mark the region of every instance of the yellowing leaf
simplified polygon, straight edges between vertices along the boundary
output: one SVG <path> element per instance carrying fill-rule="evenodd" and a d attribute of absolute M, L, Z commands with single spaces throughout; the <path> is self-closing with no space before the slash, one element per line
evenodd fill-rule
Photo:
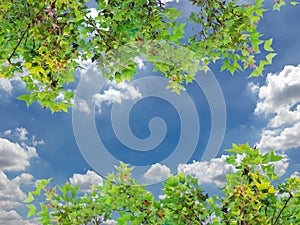
<path fill-rule="evenodd" d="M 24 65 L 28 71 L 32 66 L 32 63 L 28 62 L 25 62 Z"/>
<path fill-rule="evenodd" d="M 40 66 L 35 66 L 37 67 L 31 67 L 30 69 L 30 73 L 33 75 L 39 75 L 39 73 L 41 73 L 45 75 L 45 73 L 44 69 Z"/>
<path fill-rule="evenodd" d="M 269 193 L 273 194 L 277 192 L 272 185 L 268 190 L 268 194 Z"/>

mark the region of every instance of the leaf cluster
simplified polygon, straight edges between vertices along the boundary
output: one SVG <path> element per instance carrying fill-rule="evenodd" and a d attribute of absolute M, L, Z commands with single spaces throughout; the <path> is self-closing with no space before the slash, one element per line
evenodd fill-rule
<path fill-rule="evenodd" d="M 0 4 L 0 77 L 10 79 L 18 73 L 23 73 L 22 79 L 25 83 L 28 94 L 23 95 L 18 98 L 25 101 L 27 106 L 38 100 L 43 108 L 49 107 L 52 112 L 59 111 L 67 111 L 72 102 L 74 92 L 68 89 L 67 84 L 74 81 L 74 71 L 80 67 L 79 60 L 91 59 L 96 62 L 107 78 L 119 82 L 125 80 L 130 81 L 136 72 L 137 64 L 134 59 L 138 56 L 144 55 L 154 66 L 155 70 L 159 71 L 170 80 L 169 88 L 178 93 L 184 89 L 184 84 L 192 82 L 197 71 L 208 69 L 208 64 L 219 59 L 223 60 L 222 70 L 229 70 L 232 74 L 237 70 L 243 70 L 249 67 L 254 69 L 250 76 L 261 76 L 265 66 L 271 63 L 275 54 L 271 46 L 273 39 L 265 40 L 260 39 L 262 35 L 257 31 L 257 25 L 266 10 L 263 5 L 264 0 L 256 0 L 254 4 L 241 5 L 237 0 L 216 0 L 212 1 L 204 0 L 189 0 L 196 6 L 196 11 L 191 13 L 189 19 L 196 23 L 195 29 L 196 34 L 188 38 L 188 43 L 182 43 L 181 39 L 187 36 L 184 31 L 186 21 L 180 24 L 177 20 L 181 15 L 180 9 L 166 7 L 161 1 L 145 0 L 136 1 L 122 0 L 97 0 L 97 7 L 94 13 L 85 5 L 87 0 L 47 0 L 43 1 L 31 0 L 14 1 L 10 0 Z M 264 59 L 256 63 L 255 54 L 260 53 L 259 44 L 264 44 L 264 50 L 270 53 Z M 194 58 L 186 58 L 185 54 L 179 54 L 169 49 L 177 49 L 181 47 L 192 52 Z M 274 9 L 279 10 L 285 1 L 279 0 L 275 2 Z M 160 47 L 151 45 L 151 40 L 164 46 L 163 51 Z M 128 50 L 120 55 L 120 48 Z M 149 48 L 145 53 L 140 48 Z M 297 1 L 290 4 L 296 5 Z"/>
<path fill-rule="evenodd" d="M 278 177 L 274 171 L 274 163 L 283 158 L 275 155 L 273 151 L 262 155 L 257 149 L 250 148 L 248 144 L 243 145 L 233 145 L 232 149 L 228 150 L 231 154 L 227 157 L 227 163 L 232 165 L 236 168 L 230 173 L 226 175 L 226 184 L 221 189 L 224 195 L 208 197 L 199 185 L 197 179 L 183 173 L 171 176 L 164 183 L 163 193 L 165 198 L 156 200 L 151 192 L 146 191 L 146 187 L 137 183 L 135 179 L 130 176 L 133 168 L 129 168 L 127 164 L 122 163 L 116 167 L 117 173 L 109 174 L 103 184 L 94 184 L 92 193 L 78 194 L 78 186 L 72 187 L 68 182 L 64 185 L 49 189 L 45 187 L 51 180 L 41 180 L 35 191 L 29 192 L 28 197 L 25 201 L 29 209 L 28 216 L 37 215 L 41 224 L 99 224 L 113 218 L 120 224 L 180 224 L 207 224 L 218 225 L 235 224 L 239 225 L 250 224 L 266 224 L 270 225 L 289 224 L 300 224 L 300 212 L 299 208 L 300 198 L 300 178 L 287 178 L 283 183 L 273 184 Z M 36 213 L 36 206 L 32 203 L 36 197 L 41 195 L 42 190 L 47 201 L 40 203 L 40 211 Z"/>

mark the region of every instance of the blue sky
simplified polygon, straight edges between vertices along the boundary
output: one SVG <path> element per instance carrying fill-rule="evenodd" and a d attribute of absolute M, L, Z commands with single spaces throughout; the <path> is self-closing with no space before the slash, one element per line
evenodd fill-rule
<path fill-rule="evenodd" d="M 0 224 L 36 224 L 25 217 L 26 211 L 22 203 L 28 190 L 32 190 L 36 181 L 40 179 L 53 177 L 52 185 L 70 182 L 74 185 L 81 184 L 81 191 L 87 191 L 90 184 L 103 182 L 100 175 L 105 175 L 119 159 L 137 167 L 137 172 L 133 175 L 143 182 L 152 184 L 149 188 L 157 197 L 160 193 L 161 184 L 154 184 L 178 170 L 196 176 L 207 191 L 212 194 L 217 193 L 217 187 L 224 183 L 224 174 L 232 169 L 225 163 L 225 149 L 230 148 L 231 144 L 249 142 L 250 146 L 258 145 L 265 152 L 272 148 L 279 154 L 283 154 L 286 158 L 277 164 L 276 168 L 281 177 L 300 176 L 300 20 L 299 7 L 283 7 L 280 12 L 266 11 L 259 27 L 266 40 L 273 36 L 273 47 L 278 54 L 271 65 L 266 68 L 263 77 L 247 79 L 249 71 L 237 73 L 233 76 L 226 72 L 219 72 L 221 65 L 220 61 L 210 66 L 214 79 L 209 84 L 207 80 L 200 81 L 211 90 L 216 90 L 219 84 L 222 96 L 211 94 L 205 87 L 201 88 L 195 83 L 189 85 L 183 97 L 170 94 L 162 86 L 159 74 L 150 72 L 152 66 L 146 63 L 139 69 L 140 73 L 132 83 L 117 85 L 110 83 L 103 83 L 103 88 L 95 87 L 96 92 L 85 99 L 87 92 L 77 89 L 78 96 L 74 110 L 75 117 L 72 122 L 72 112 L 51 114 L 48 110 L 43 110 L 37 103 L 27 108 L 24 102 L 16 100 L 17 95 L 24 93 L 24 86 L 17 77 L 11 80 L 0 79 Z M 210 104 L 221 103 L 224 95 L 226 126 L 224 130 L 224 139 L 220 139 L 221 129 L 218 134 L 211 135 L 212 119 Z M 85 69 L 76 74 L 77 80 L 98 75 L 99 71 L 87 61 Z M 205 161 L 200 161 L 211 136 L 213 144 L 220 142 L 220 149 L 207 149 L 216 157 Z M 183 0 L 173 4 L 187 12 L 191 9 L 190 4 Z M 89 121 L 96 129 L 96 133 L 87 125 Z M 223 115 L 217 110 L 215 120 Z M 128 124 L 133 134 L 125 130 Z M 125 112 L 132 109 L 128 119 Z M 272 1 L 268 1 L 267 5 L 271 7 Z M 149 77 L 149 80 L 144 80 L 140 77 Z M 188 120 L 182 120 L 185 113 Z M 195 134 L 200 126 L 199 136 Z M 76 83 L 70 87 L 76 89 Z M 173 159 L 168 162 L 168 156 Z M 82 118 L 81 122 L 76 115 Z M 195 106 L 195 112 L 191 109 Z M 109 161 L 109 157 L 115 160 Z M 150 121 L 150 131 L 148 127 Z"/>

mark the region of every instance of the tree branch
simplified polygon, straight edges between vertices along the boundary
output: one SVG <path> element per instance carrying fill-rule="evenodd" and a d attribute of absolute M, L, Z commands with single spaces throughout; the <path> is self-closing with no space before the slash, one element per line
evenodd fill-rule
<path fill-rule="evenodd" d="M 29 23 L 26 29 L 23 33 L 17 44 L 13 50 L 13 51 L 9 57 L 8 60 L 8 61 L 11 65 L 11 60 L 15 53 L 17 49 L 21 43 L 25 36 L 25 35 L 28 31 L 30 27 L 30 25 Z"/>
<path fill-rule="evenodd" d="M 289 191 L 289 197 L 286 201 L 283 207 L 276 218 L 275 222 L 271 225 L 275 225 L 279 219 L 279 218 L 281 215 L 283 211 L 287 205 L 288 203 L 291 199 L 293 197 L 291 193 Z"/>

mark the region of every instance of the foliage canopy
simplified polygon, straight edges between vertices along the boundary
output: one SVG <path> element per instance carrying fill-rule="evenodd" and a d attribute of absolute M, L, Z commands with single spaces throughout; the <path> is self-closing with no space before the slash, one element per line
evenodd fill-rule
<path fill-rule="evenodd" d="M 271 151 L 265 154 L 261 154 L 258 149 L 251 149 L 248 144 L 234 146 L 228 150 L 231 154 L 227 158 L 227 163 L 232 165 L 236 168 L 230 173 L 226 175 L 226 183 L 221 189 L 223 193 L 222 197 L 206 195 L 198 184 L 198 180 L 190 175 L 186 176 L 182 173 L 170 177 L 165 181 L 163 190 L 165 199 L 155 200 L 153 194 L 145 190 L 145 186 L 140 185 L 132 178 L 130 173 L 133 168 L 129 168 L 127 164 L 122 163 L 117 168 L 117 174 L 109 174 L 102 185 L 93 187 L 93 192 L 78 196 L 78 186 L 73 187 L 68 182 L 64 185 L 49 189 L 45 187 L 51 180 L 41 180 L 38 184 L 36 190 L 29 193 L 28 197 L 25 201 L 29 209 L 28 216 L 38 215 L 43 225 L 56 224 L 67 225 L 93 224 L 97 225 L 110 219 L 115 215 L 118 225 L 133 224 L 158 224 L 183 225 L 206 224 L 217 225 L 234 224 L 238 225 L 255 224 L 275 225 L 284 224 L 296 225 L 300 223 L 300 178 L 287 178 L 283 183 L 273 184 L 278 177 L 274 171 L 274 163 L 282 158 Z M 40 203 L 40 211 L 36 213 L 36 208 L 32 201 L 44 192 L 47 201 Z"/>
<path fill-rule="evenodd" d="M 222 70 L 229 70 L 232 74 L 237 70 L 253 69 L 250 76 L 261 76 L 265 66 L 271 63 L 275 54 L 272 48 L 272 38 L 267 40 L 261 39 L 262 34 L 258 33 L 257 26 L 267 8 L 263 6 L 264 0 L 257 0 L 253 3 L 239 5 L 238 0 L 216 0 L 212 1 L 202 0 L 190 0 L 196 9 L 189 16 L 187 21 L 179 22 L 181 11 L 175 8 L 166 8 L 162 1 L 144 0 L 135 1 L 123 0 L 97 0 L 97 12 L 93 13 L 86 5 L 87 0 L 47 0 L 43 1 L 31 0 L 14 1 L 10 0 L 0 3 L 0 77 L 9 79 L 16 76 L 16 72 L 30 71 L 21 78 L 25 82 L 28 93 L 18 98 L 26 101 L 27 106 L 36 101 L 41 103 L 42 107 L 49 107 L 51 111 L 66 111 L 71 105 L 74 93 L 67 88 L 67 84 L 74 81 L 74 71 L 80 67 L 80 60 L 92 59 L 97 62 L 99 67 L 108 78 L 115 81 L 130 80 L 136 72 L 137 64 L 134 57 L 144 55 L 148 61 L 153 63 L 157 70 L 170 80 L 169 88 L 178 93 L 184 88 L 184 84 L 192 82 L 198 70 L 207 70 L 209 62 L 214 62 L 219 59 L 223 60 Z M 193 53 L 189 56 L 177 54 L 176 58 L 170 49 L 186 48 Z M 183 31 L 187 22 L 194 22 L 194 33 L 190 36 Z M 259 45 L 263 45 L 263 50 L 268 52 L 265 59 L 256 61 L 256 55 L 262 50 Z M 275 0 L 274 9 L 278 10 L 286 2 L 282 0 Z M 121 58 L 125 48 L 126 57 Z M 184 43 L 182 37 L 188 38 Z M 123 48 L 121 56 L 119 50 Z"/>

